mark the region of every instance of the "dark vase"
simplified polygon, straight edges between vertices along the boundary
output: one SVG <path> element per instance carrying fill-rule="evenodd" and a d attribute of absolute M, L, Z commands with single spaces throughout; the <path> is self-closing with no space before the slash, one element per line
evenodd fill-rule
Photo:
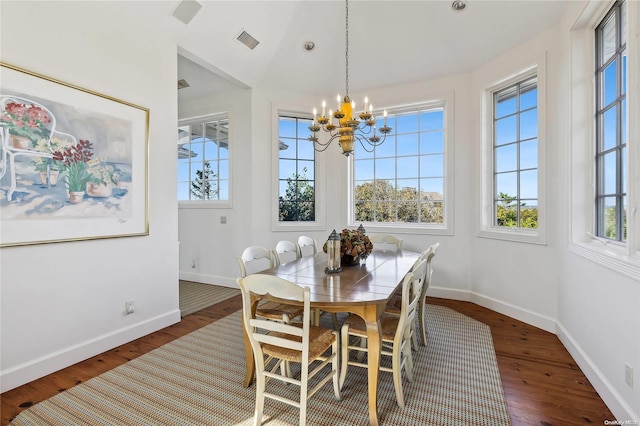
<path fill-rule="evenodd" d="M 359 257 L 354 257 L 350 255 L 346 255 L 341 257 L 341 266 L 345 267 L 346 266 L 354 266 L 359 265 Z"/>

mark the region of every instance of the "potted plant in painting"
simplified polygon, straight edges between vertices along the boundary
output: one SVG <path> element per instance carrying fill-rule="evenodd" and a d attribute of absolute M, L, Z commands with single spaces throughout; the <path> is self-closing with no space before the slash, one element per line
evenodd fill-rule
<path fill-rule="evenodd" d="M 29 149 L 36 144 L 42 139 L 48 140 L 50 135 L 50 130 L 48 127 L 51 122 L 51 118 L 48 112 L 42 107 L 31 104 L 29 105 L 17 102 L 8 102 L 0 113 L 0 124 L 6 127 L 9 133 L 12 137 L 12 143 L 15 148 L 24 149 Z"/>
<path fill-rule="evenodd" d="M 42 157 L 38 157 L 31 162 L 34 165 L 35 169 L 40 175 L 41 181 L 43 184 L 47 184 L 47 164 L 49 167 L 49 184 L 56 186 L 60 171 L 63 170 L 64 166 L 62 162 L 51 158 Z M 72 145 L 71 141 L 65 140 L 55 137 L 53 137 L 49 143 L 44 139 L 40 139 L 34 148 L 35 151 L 52 154 L 56 151 L 60 151 L 68 148 Z"/>
<path fill-rule="evenodd" d="M 55 151 L 53 154 L 53 160 L 61 162 L 64 168 L 66 183 L 69 194 L 69 201 L 74 204 L 82 201 L 86 187 L 86 183 L 90 180 L 90 175 L 88 171 L 88 163 L 91 159 L 93 155 L 93 147 L 91 141 L 81 140 L 77 144 L 70 146 L 68 149 Z"/>
<path fill-rule="evenodd" d="M 120 179 L 119 174 L 112 165 L 108 164 L 105 160 L 96 158 L 89 161 L 88 166 L 89 179 L 86 184 L 86 189 L 87 195 L 94 197 L 109 197 L 112 193 L 113 185 L 117 185 Z"/>

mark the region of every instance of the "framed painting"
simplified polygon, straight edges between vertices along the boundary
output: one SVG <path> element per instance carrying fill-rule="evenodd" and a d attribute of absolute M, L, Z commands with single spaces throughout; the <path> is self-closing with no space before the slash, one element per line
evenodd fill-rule
<path fill-rule="evenodd" d="M 148 153 L 149 109 L 0 62 L 0 247 L 119 237 L 149 235 L 148 208 Z"/>

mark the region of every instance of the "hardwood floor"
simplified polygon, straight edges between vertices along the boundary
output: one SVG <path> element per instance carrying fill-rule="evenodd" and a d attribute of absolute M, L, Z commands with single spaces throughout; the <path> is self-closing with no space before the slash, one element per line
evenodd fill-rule
<path fill-rule="evenodd" d="M 451 308 L 490 326 L 509 412 L 514 426 L 523 425 L 564 425 L 604 424 L 604 420 L 614 420 L 613 416 L 556 336 L 526 324 L 471 303 L 443 299 L 429 298 L 427 302 Z M 221 303 L 184 317 L 181 322 L 14 389 L 1 394 L 1 425 L 7 425 L 15 416 L 28 407 L 150 351 L 166 343 L 217 320 L 241 308 L 241 297 L 238 296 Z"/>

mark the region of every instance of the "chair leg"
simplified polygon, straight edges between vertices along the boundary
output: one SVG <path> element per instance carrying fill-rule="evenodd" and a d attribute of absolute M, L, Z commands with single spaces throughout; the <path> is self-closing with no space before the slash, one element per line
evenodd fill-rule
<path fill-rule="evenodd" d="M 405 347 L 403 350 L 405 358 L 405 368 L 407 376 L 409 382 L 413 382 L 413 365 L 411 347 L 409 346 L 410 347 Z"/>
<path fill-rule="evenodd" d="M 334 394 L 337 400 L 341 400 L 341 393 L 340 395 L 341 386 L 339 374 L 339 361 L 340 363 L 339 354 L 339 350 L 340 346 L 338 337 L 332 345 L 332 353 L 333 357 L 332 362 L 332 366 Z"/>
<path fill-rule="evenodd" d="M 358 362 L 363 362 L 367 347 L 367 338 L 365 337 L 360 337 L 360 347 L 364 349 L 357 352 L 357 358 Z"/>
<path fill-rule="evenodd" d="M 254 415 L 254 426 L 261 426 L 262 421 L 264 402 L 265 379 L 262 371 L 256 370 L 256 403 Z"/>
<path fill-rule="evenodd" d="M 401 345 L 394 344 L 393 351 L 392 360 L 393 380 L 397 403 L 400 408 L 404 408 L 404 402 L 402 386 L 402 373 L 401 369 L 402 363 L 402 350 Z"/>
<path fill-rule="evenodd" d="M 420 333 L 419 326 L 419 320 L 417 320 L 412 326 L 411 335 L 412 347 L 416 350 L 419 348 L 418 339 L 417 335 L 419 331 Z"/>
<path fill-rule="evenodd" d="M 418 323 L 422 342 L 422 346 L 426 346 L 426 335 L 425 306 L 426 302 L 424 301 L 420 301 L 422 302 L 418 304 Z"/>
<path fill-rule="evenodd" d="M 308 395 L 308 365 L 307 368 L 302 367 L 302 373 L 300 379 L 300 397 L 299 404 L 300 402 L 299 424 L 301 426 L 305 426 L 306 424 L 307 404 L 309 396 Z"/>
<path fill-rule="evenodd" d="M 341 364 L 339 382 L 339 389 L 342 390 L 345 380 L 348 367 L 349 351 L 348 347 L 349 341 L 349 336 L 348 332 L 349 328 L 348 325 L 343 325 L 341 331 Z"/>

